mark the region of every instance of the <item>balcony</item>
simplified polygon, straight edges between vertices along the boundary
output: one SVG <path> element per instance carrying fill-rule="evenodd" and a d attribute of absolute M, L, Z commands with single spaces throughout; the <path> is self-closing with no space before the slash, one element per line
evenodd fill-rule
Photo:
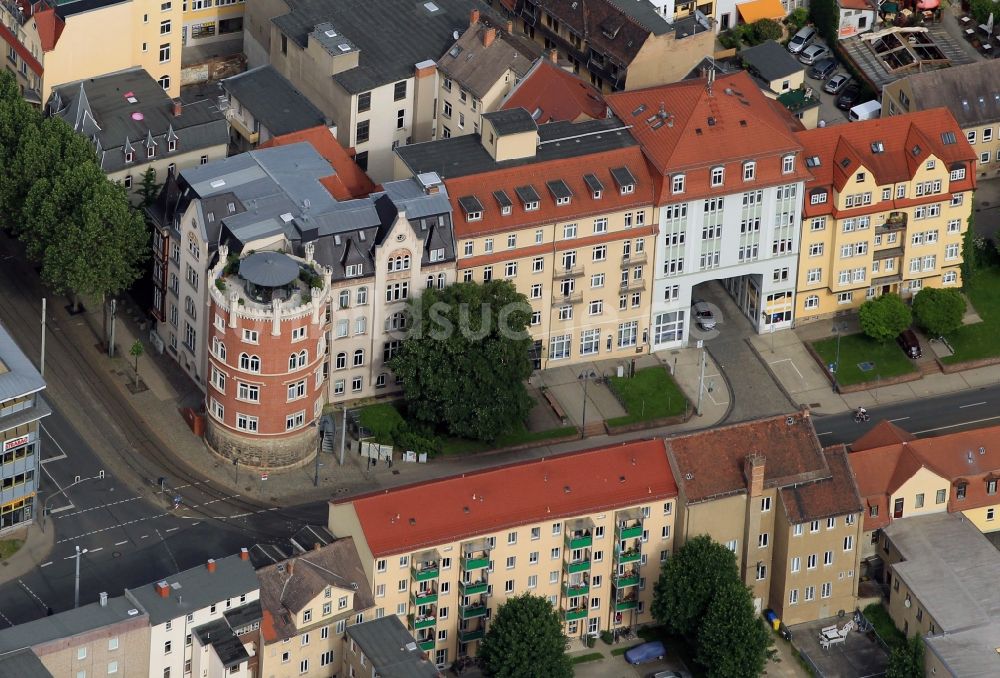
<path fill-rule="evenodd" d="M 436 617 L 432 615 L 427 615 L 419 617 L 413 614 L 408 615 L 409 625 L 413 630 L 417 630 L 434 627 L 436 624 Z"/>
<path fill-rule="evenodd" d="M 416 606 L 435 604 L 438 599 L 438 592 L 435 590 L 418 590 L 411 593 L 411 602 Z"/>
<path fill-rule="evenodd" d="M 583 581 L 579 583 L 564 583 L 562 587 L 562 592 L 565 597 L 573 597 L 586 595 L 590 592 L 589 581 Z"/>
<path fill-rule="evenodd" d="M 563 621 L 568 622 L 587 618 L 587 608 L 575 608 L 568 610 L 563 610 L 562 613 Z"/>
<path fill-rule="evenodd" d="M 647 261 L 647 255 L 644 251 L 623 256 L 620 266 L 624 269 L 634 265 L 644 265 Z"/>
<path fill-rule="evenodd" d="M 637 280 L 630 278 L 629 281 L 624 281 L 620 282 L 619 290 L 622 292 L 626 292 L 641 291 L 645 289 L 645 280 L 641 279 Z"/>
<path fill-rule="evenodd" d="M 590 559 L 588 556 L 586 559 L 569 562 L 566 567 L 566 571 L 570 574 L 589 572 L 591 565 Z"/>
<path fill-rule="evenodd" d="M 620 522 L 616 529 L 616 540 L 620 540 L 636 538 L 641 538 L 643 531 L 643 524 L 639 521 L 630 523 L 626 523 L 623 527 Z"/>
<path fill-rule="evenodd" d="M 635 586 L 639 584 L 639 574 L 637 570 L 630 570 L 623 574 L 615 577 L 614 582 L 615 587 L 619 589 Z"/>
<path fill-rule="evenodd" d="M 641 559 L 641 549 L 637 546 L 632 546 L 634 547 L 621 551 L 616 548 L 616 559 L 618 564 L 625 564 L 637 562 Z"/>
<path fill-rule="evenodd" d="M 461 582 L 459 585 L 459 591 L 461 596 L 470 596 L 485 593 L 488 588 L 488 582 L 484 579 L 472 582 Z"/>
<path fill-rule="evenodd" d="M 552 305 L 557 306 L 563 304 L 577 304 L 582 302 L 583 298 L 582 292 L 576 291 L 566 293 L 562 293 L 558 290 L 554 290 L 552 297 Z"/>
<path fill-rule="evenodd" d="M 434 650 L 435 646 L 435 641 L 432 637 L 431 639 L 423 640 L 418 642 L 418 646 L 421 650 L 429 652 Z"/>
<path fill-rule="evenodd" d="M 615 611 L 623 611 L 636 609 L 638 605 L 638 601 L 635 595 L 615 602 L 614 607 Z"/>
<path fill-rule="evenodd" d="M 490 560 L 488 556 L 468 556 L 462 558 L 462 566 L 465 571 L 471 571 L 485 568 L 489 566 Z"/>
<path fill-rule="evenodd" d="M 906 212 L 890 212 L 885 222 L 879 226 L 877 230 L 880 232 L 893 231 L 897 231 L 906 229 L 908 216 Z"/>
<path fill-rule="evenodd" d="M 582 277 L 585 273 L 584 267 L 579 264 L 574 264 L 573 266 L 567 267 L 563 265 L 555 266 L 553 270 L 553 279 L 556 280 Z"/>
<path fill-rule="evenodd" d="M 592 533 L 589 531 L 583 532 L 567 533 L 564 540 L 566 548 L 571 549 L 577 549 L 588 548 L 592 546 L 593 540 Z"/>
<path fill-rule="evenodd" d="M 485 629 L 483 628 L 476 628 L 478 629 L 464 630 L 460 629 L 458 634 L 459 636 L 459 642 L 464 643 L 480 640 L 484 637 Z"/>
<path fill-rule="evenodd" d="M 439 568 L 437 560 L 419 563 L 415 563 L 411 568 L 411 578 L 416 581 L 421 582 L 437 579 L 439 575 Z"/>
<path fill-rule="evenodd" d="M 485 604 L 481 603 L 477 603 L 472 605 L 466 606 L 461 609 L 461 618 L 464 620 L 480 618 L 485 617 L 487 613 L 487 608 Z"/>

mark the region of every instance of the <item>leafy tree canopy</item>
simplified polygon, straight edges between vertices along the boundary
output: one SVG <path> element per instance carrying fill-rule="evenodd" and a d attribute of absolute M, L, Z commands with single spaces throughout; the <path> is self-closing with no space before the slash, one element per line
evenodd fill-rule
<path fill-rule="evenodd" d="M 925 677 L 924 666 L 924 644 L 921 636 L 917 634 L 905 642 L 898 645 L 891 652 L 885 676 L 887 678 L 921 678 Z"/>
<path fill-rule="evenodd" d="M 953 288 L 937 288 L 927 287 L 918 292 L 913 301 L 913 313 L 918 325 L 927 331 L 932 336 L 942 336 L 952 333 L 961 326 L 963 317 L 966 310 L 966 301 L 959 291 Z"/>
<path fill-rule="evenodd" d="M 881 343 L 891 341 L 912 323 L 912 314 L 910 309 L 897 294 L 883 294 L 882 296 L 866 301 L 859 310 L 859 319 L 862 330 L 868 336 Z"/>
<path fill-rule="evenodd" d="M 548 678 L 570 678 L 573 674 L 572 666 L 566 653 L 566 640 L 562 632 L 562 623 L 557 612 L 545 597 L 524 594 L 509 599 L 500 606 L 485 635 L 478 653 L 486 674 L 495 678 L 531 678 L 539 675 Z"/>
<path fill-rule="evenodd" d="M 698 629 L 696 661 L 706 668 L 709 678 L 754 678 L 763 674 L 765 664 L 773 640 L 771 634 L 755 612 L 750 590 L 738 579 L 725 579 L 718 584 Z"/>
<path fill-rule="evenodd" d="M 701 535 L 688 540 L 664 565 L 655 587 L 651 613 L 656 621 L 667 626 L 675 633 L 690 636 L 697 630 L 717 588 L 725 581 L 740 581 L 735 554 L 706 535 Z"/>

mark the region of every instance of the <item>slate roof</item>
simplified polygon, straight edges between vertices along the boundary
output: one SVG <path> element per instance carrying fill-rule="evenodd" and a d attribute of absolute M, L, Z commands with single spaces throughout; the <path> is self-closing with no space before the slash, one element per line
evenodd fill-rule
<path fill-rule="evenodd" d="M 3 401 L 37 392 L 45 388 L 45 381 L 32 363 L 16 343 L 4 326 L 0 323 L 0 401 Z"/>
<path fill-rule="evenodd" d="M 108 173 L 145 165 L 148 161 L 147 148 L 155 145 L 155 157 L 162 158 L 217 146 L 225 146 L 229 141 L 228 123 L 213 101 L 204 99 L 183 105 L 181 115 L 173 116 L 173 103 L 159 84 L 143 69 L 137 68 L 117 73 L 61 85 L 55 89 L 47 105 L 50 114 L 58 115 L 77 132 L 88 138 L 95 145 L 99 163 L 103 171 Z M 132 163 L 126 163 L 126 151 L 134 152 Z M 176 150 L 169 151 L 170 140 L 176 141 Z"/>
<path fill-rule="evenodd" d="M 831 478 L 831 472 L 808 412 L 797 412 L 678 436 L 666 440 L 667 452 L 674 477 L 687 502 L 693 503 L 746 493 L 748 482 L 744 469 L 745 459 L 752 454 L 764 455 L 764 488 L 777 488 Z"/>
<path fill-rule="evenodd" d="M 330 502 L 334 504 L 352 503 L 368 546 L 375 557 L 401 553 L 496 532 L 510 526 L 602 511 L 677 496 L 677 487 L 665 456 L 662 439 L 631 442 L 507 465 Z"/>
<path fill-rule="evenodd" d="M 773 40 L 769 40 L 760 44 L 745 49 L 739 52 L 739 56 L 748 66 L 765 80 L 770 82 L 802 71 L 803 66 L 785 47 Z"/>
<path fill-rule="evenodd" d="M 72 16 L 79 13 L 88 12 L 130 1 L 128 0 L 54 0 L 52 3 L 55 7 L 58 14 L 64 18 Z"/>
<path fill-rule="evenodd" d="M 322 112 L 270 65 L 264 65 L 225 79 L 221 81 L 222 87 L 246 109 L 250 112 L 255 119 L 274 136 L 279 136 L 318 126 L 326 126 L 326 119 Z"/>
<path fill-rule="evenodd" d="M 278 563 L 264 566 L 256 572 L 260 583 L 260 597 L 263 613 L 261 631 L 267 644 L 297 635 L 296 623 L 303 608 L 330 586 L 353 591 L 353 608 L 348 611 L 351 615 L 365 611 L 374 606 L 370 583 L 366 576 L 352 538 L 346 537 Z M 342 616 L 345 612 L 335 610 L 335 614 Z"/>
<path fill-rule="evenodd" d="M 482 99 L 509 69 L 513 72 L 516 80 L 521 78 L 530 70 L 533 61 L 541 55 L 541 46 L 525 37 L 508 33 L 500 28 L 479 22 L 466 29 L 456 42 L 437 60 L 438 69 L 444 77 L 451 78 L 456 84 L 472 93 L 474 98 Z M 489 31 L 494 32 L 495 37 L 489 45 L 483 44 Z"/>
<path fill-rule="evenodd" d="M 227 619 L 222 617 L 193 628 L 192 633 L 196 636 L 203 647 L 208 646 L 212 647 L 219 660 L 226 669 L 249 660 L 249 656 L 241 641 L 236 636 Z"/>
<path fill-rule="evenodd" d="M 455 40 L 453 33 L 468 26 L 470 9 L 479 9 L 483 16 L 495 16 L 487 6 L 478 0 L 418 0 L 402 3 L 397 0 L 288 0 L 289 12 L 271 20 L 282 33 L 302 48 L 306 47 L 308 38 L 318 24 L 326 23 L 360 51 L 358 66 L 333 75 L 332 79 L 349 93 L 356 94 L 412 77 L 415 64 L 428 60 L 435 60 L 447 51 Z"/>
<path fill-rule="evenodd" d="M 373 671 L 386 678 L 432 678 L 442 675 L 417 645 L 412 635 L 403 625 L 397 615 L 390 615 L 382 618 L 347 627 L 347 635 L 356 643 L 371 662 Z"/>
<path fill-rule="evenodd" d="M 521 108 L 517 108 L 484 113 L 482 117 L 490 122 L 498 136 L 503 136 L 533 131 L 537 130 L 537 124 L 529 112 Z"/>
<path fill-rule="evenodd" d="M 37 656 L 28 648 L 5 654 L 0 655 L 0 678 L 52 678 L 52 674 L 45 667 Z"/>
<path fill-rule="evenodd" d="M 60 641 L 108 627 L 108 635 L 118 635 L 110 628 L 118 624 L 134 621 L 144 627 L 146 616 L 143 610 L 124 596 L 108 598 L 107 604 L 103 607 L 98 601 L 29 622 L 6 628 L 0 631 L 0 653 L 38 646 L 51 641 Z"/>
<path fill-rule="evenodd" d="M 500 109 L 523 108 L 530 112 L 533 118 L 540 124 L 556 121 L 572 122 L 583 119 L 597 119 L 605 117 L 607 108 L 600 92 L 586 81 L 564 70 L 546 58 L 539 58 L 526 75 L 511 91 L 500 105 Z"/>
<path fill-rule="evenodd" d="M 244 560 L 238 554 L 215 560 L 216 570 L 212 572 L 203 564 L 138 588 L 126 590 L 126 596 L 134 598 L 148 613 L 151 626 L 156 626 L 198 610 L 229 599 L 237 599 L 242 595 L 255 591 L 258 587 L 257 577 L 249 560 Z M 169 597 L 161 597 L 155 587 L 160 580 L 168 583 Z"/>
<path fill-rule="evenodd" d="M 780 497 L 790 524 L 798 524 L 840 515 L 860 513 L 863 508 L 852 470 L 847 461 L 847 453 L 842 445 L 823 451 L 831 474 L 829 478 L 783 488 L 780 492 Z"/>
<path fill-rule="evenodd" d="M 916 73 L 905 78 L 912 91 L 910 111 L 942 107 L 948 108 L 961 127 L 965 128 L 993 123 L 1000 121 L 1000 61 L 993 59 L 922 73 Z"/>

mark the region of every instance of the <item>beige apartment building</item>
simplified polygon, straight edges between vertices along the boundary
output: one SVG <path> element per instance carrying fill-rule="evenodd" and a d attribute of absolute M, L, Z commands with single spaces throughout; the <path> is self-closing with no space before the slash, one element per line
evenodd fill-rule
<path fill-rule="evenodd" d="M 143 68 L 172 97 L 179 96 L 181 63 L 181 2 L 177 0 L 71 0 L 63 2 L 48 0 L 32 3 L 16 3 L 6 0 L 0 4 L 0 38 L 7 43 L 8 69 L 14 71 L 27 99 L 38 104 L 46 102 L 55 86 L 137 67 Z M 95 48 L 95 36 L 114 36 L 114 39 L 102 41 L 99 48 Z"/>
<path fill-rule="evenodd" d="M 259 676 L 270 678 L 291 678 L 295 676 L 326 676 L 336 674 L 343 663 L 345 631 L 351 626 L 373 618 L 374 599 L 352 539 L 343 538 L 324 545 L 317 544 L 310 550 L 257 570 L 263 619 L 260 630 Z"/>
<path fill-rule="evenodd" d="M 182 29 L 183 47 L 187 53 L 204 47 L 206 52 L 218 47 L 223 43 L 242 43 L 244 17 L 246 0 L 182 0 Z"/>
<path fill-rule="evenodd" d="M 537 125 L 526 109 L 512 109 L 484 114 L 481 133 L 397 149 L 397 176 L 419 176 L 430 171 L 443 177 L 452 208 L 455 230 L 457 279 L 464 281 L 510 280 L 532 305 L 529 331 L 534 342 L 533 357 L 535 369 L 603 358 L 624 358 L 648 351 L 652 253 L 655 230 L 653 212 L 655 189 L 640 148 L 618 118 Z"/>
<path fill-rule="evenodd" d="M 329 528 L 336 535 L 353 537 L 374 594 L 377 617 L 397 615 L 414 634 L 419 645 L 440 668 L 460 657 L 474 654 L 497 608 L 510 596 L 526 592 L 547 597 L 562 616 L 566 635 L 575 637 L 649 623 L 653 588 L 661 567 L 674 548 L 675 485 L 661 440 L 653 439 L 553 457 L 413 485 L 330 503 Z"/>
<path fill-rule="evenodd" d="M 804 131 L 797 135 L 804 148 L 805 163 L 812 176 L 806 183 L 794 314 L 801 321 L 812 321 L 857 309 L 865 300 L 895 292 L 907 299 L 924 287 L 960 287 L 961 244 L 972 209 L 976 156 L 954 116 L 947 109 L 937 108 L 916 113 Z"/>
<path fill-rule="evenodd" d="M 541 47 L 521 34 L 513 34 L 513 23 L 508 21 L 504 27 L 482 22 L 479 11 L 473 10 L 470 19 L 470 25 L 454 44 L 437 61 L 440 85 L 435 121 L 435 138 L 448 138 L 465 134 L 479 134 L 482 114 L 496 110 L 502 101 L 531 69 L 533 62 L 541 56 Z"/>
<path fill-rule="evenodd" d="M 941 107 L 947 108 L 957 121 L 976 155 L 976 170 L 979 178 L 1000 176 L 1000 101 L 997 97 L 996 84 L 1000 79 L 1000 62 L 989 59 L 964 65 L 921 73 L 915 73 L 886 85 L 882 95 L 882 118 Z"/>
<path fill-rule="evenodd" d="M 787 625 L 832 616 L 856 606 L 861 502 L 842 446 L 823 450 L 807 411 L 666 439 L 666 447 L 672 473 L 678 484 L 676 541 L 681 545 L 689 537 L 705 534 L 735 552 L 743 581 L 751 590 L 757 610 L 772 608 Z"/>

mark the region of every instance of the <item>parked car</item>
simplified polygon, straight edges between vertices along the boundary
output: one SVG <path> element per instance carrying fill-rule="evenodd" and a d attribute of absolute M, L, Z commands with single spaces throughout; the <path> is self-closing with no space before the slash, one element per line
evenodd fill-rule
<path fill-rule="evenodd" d="M 857 102 L 860 97 L 861 89 L 859 84 L 852 82 L 845 87 L 836 100 L 836 107 L 842 110 L 847 110 L 853 107 Z"/>
<path fill-rule="evenodd" d="M 837 94 L 849 84 L 852 78 L 848 75 L 843 73 L 838 73 L 827 81 L 823 88 L 824 91 L 830 94 Z"/>
<path fill-rule="evenodd" d="M 791 39 L 788 44 L 788 51 L 793 54 L 799 53 L 815 39 L 817 32 L 815 28 L 807 26 L 799 30 Z"/>
<path fill-rule="evenodd" d="M 812 67 L 809 72 L 810 77 L 821 81 L 825 79 L 835 72 L 838 66 L 837 60 L 831 57 L 827 57 L 816 62 Z"/>
<path fill-rule="evenodd" d="M 912 329 L 907 329 L 898 335 L 897 342 L 907 356 L 912 359 L 916 359 L 922 357 L 922 352 L 919 341 Z"/>
<path fill-rule="evenodd" d="M 630 664 L 636 665 L 661 659 L 666 655 L 666 650 L 662 642 L 658 641 L 650 641 L 632 648 L 627 651 L 624 656 L 627 662 Z"/>
<path fill-rule="evenodd" d="M 713 330 L 716 326 L 716 320 L 711 308 L 706 302 L 697 299 L 693 301 L 692 308 L 695 320 L 699 327 L 704 330 Z"/>
<path fill-rule="evenodd" d="M 819 44 L 812 44 L 805 48 L 799 57 L 799 61 L 806 65 L 811 65 L 819 60 L 831 56 L 831 51 L 827 46 Z"/>

